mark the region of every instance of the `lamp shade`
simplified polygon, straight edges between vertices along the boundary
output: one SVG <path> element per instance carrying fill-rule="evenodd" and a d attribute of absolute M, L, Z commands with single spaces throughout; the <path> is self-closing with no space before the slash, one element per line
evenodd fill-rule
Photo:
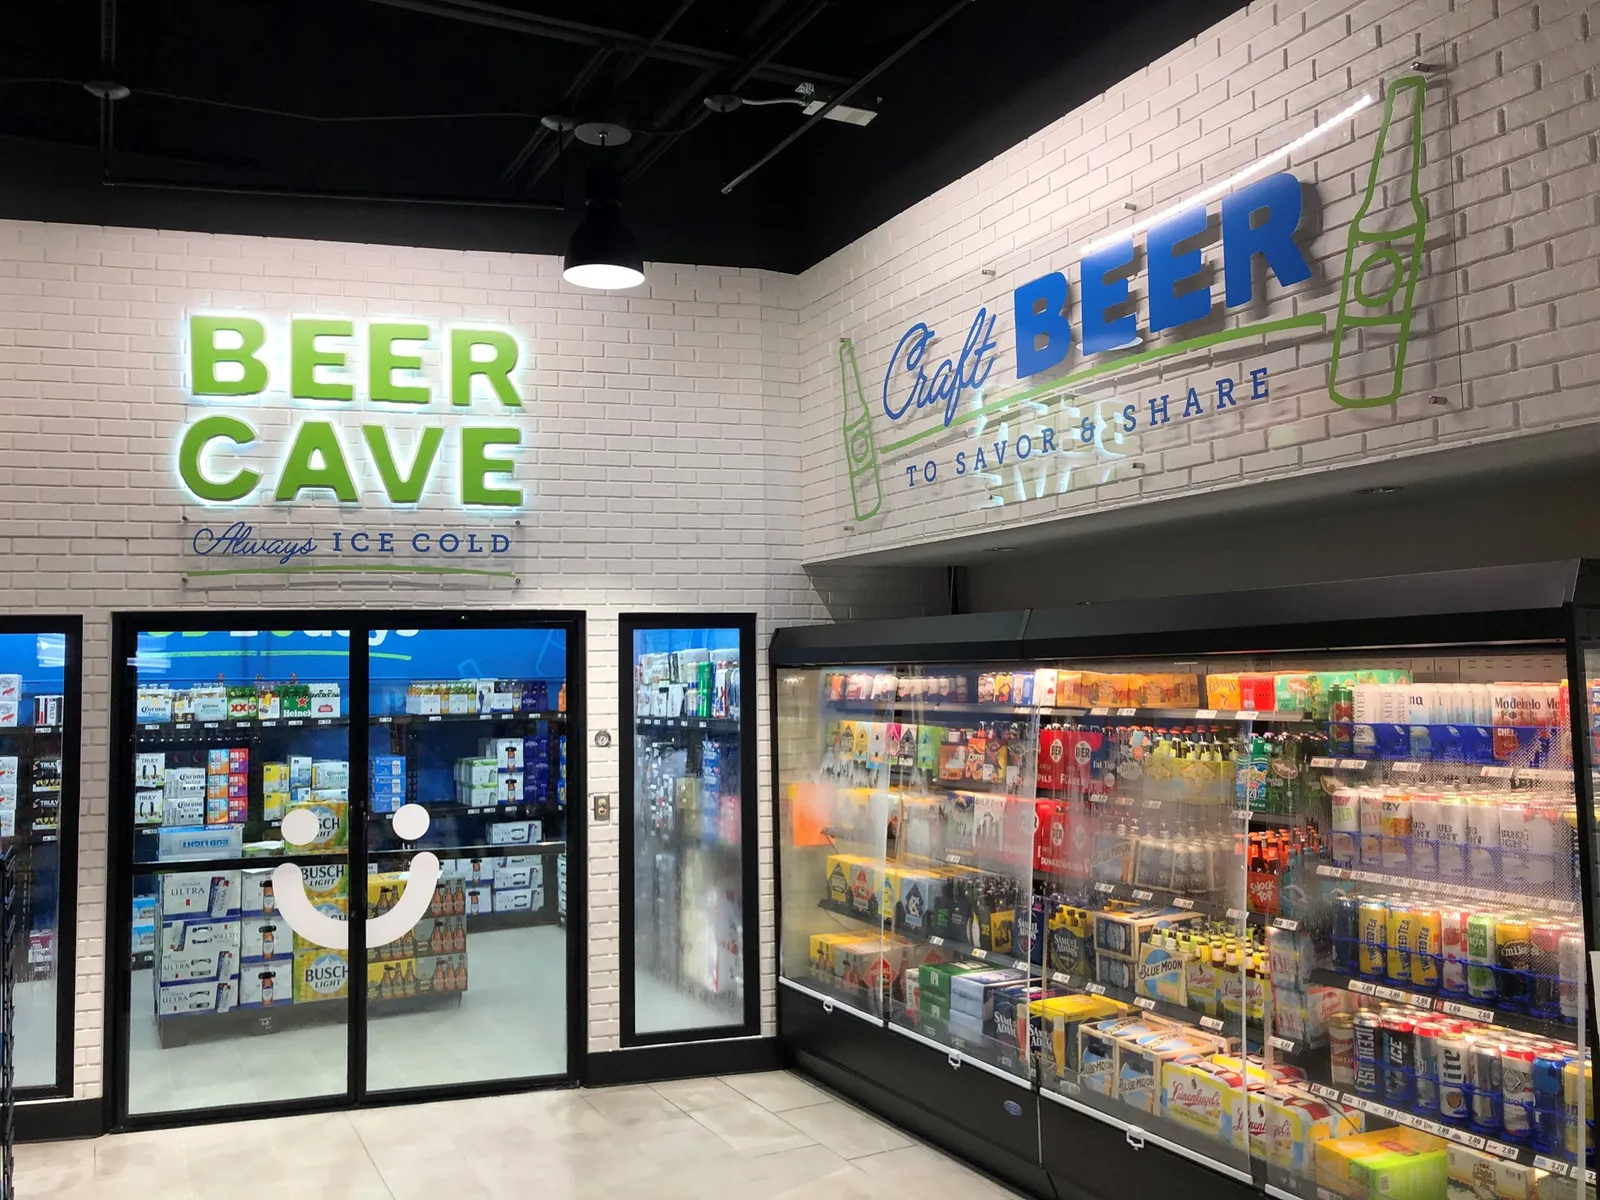
<path fill-rule="evenodd" d="M 572 233 L 564 259 L 563 278 L 576 286 L 600 290 L 632 288 L 644 282 L 643 259 L 637 240 L 622 220 L 620 205 L 608 187 L 594 186 L 592 181 L 583 219 Z"/>

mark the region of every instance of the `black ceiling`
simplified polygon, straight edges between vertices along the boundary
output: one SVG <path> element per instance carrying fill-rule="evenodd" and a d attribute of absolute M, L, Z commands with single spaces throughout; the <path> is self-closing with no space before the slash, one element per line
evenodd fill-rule
<path fill-rule="evenodd" d="M 14 8 L 0 54 L 0 216 L 559 254 L 582 198 L 584 167 L 601 159 L 624 175 L 624 207 L 649 259 L 802 270 L 1035 131 L 1240 6 L 1242 0 L 965 0 L 320 0 L 50 0 Z M 900 53 L 848 101 L 880 115 L 866 128 L 821 119 L 727 195 L 722 190 L 808 120 L 789 103 L 714 114 L 701 101 L 714 93 L 777 100 L 809 82 L 823 101 L 839 95 Z M 600 150 L 544 129 L 545 115 L 618 122 L 638 131 L 627 145 Z M 105 77 L 132 89 L 127 99 L 104 105 L 80 85 Z M 483 205 L 377 202 L 347 196 L 469 199 Z M 154 182 L 197 185 L 203 190 L 137 186 Z"/>

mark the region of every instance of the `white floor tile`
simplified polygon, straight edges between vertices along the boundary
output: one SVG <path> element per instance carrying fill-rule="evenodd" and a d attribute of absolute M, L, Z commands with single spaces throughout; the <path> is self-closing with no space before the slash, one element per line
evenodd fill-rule
<path fill-rule="evenodd" d="M 1013 1193 L 792 1074 L 771 1072 L 597 1089 L 553 1089 L 502 1096 L 116 1135 L 89 1141 L 17 1147 L 18 1195 L 63 1200 L 204 1200 L 240 1194 L 340 1197 L 346 1200 L 496 1200 L 537 1194 L 543 1200 L 615 1200 L 616 1195 L 647 1194 L 656 1200 L 881 1200 L 885 1187 L 930 1192 L 954 1200 L 1004 1200 Z"/>

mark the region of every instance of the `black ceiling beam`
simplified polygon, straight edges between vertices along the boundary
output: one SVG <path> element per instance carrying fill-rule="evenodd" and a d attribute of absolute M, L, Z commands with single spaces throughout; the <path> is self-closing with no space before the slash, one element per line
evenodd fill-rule
<path fill-rule="evenodd" d="M 664 40 L 657 42 L 646 36 L 520 10 L 477 0 L 372 0 L 372 2 L 442 17 L 583 45 L 603 46 L 617 53 L 632 54 L 711 70 L 736 69 L 741 65 L 735 54 Z M 754 77 L 791 86 L 805 82 L 845 86 L 851 80 L 837 75 L 766 62 Z"/>
<path fill-rule="evenodd" d="M 816 125 L 838 106 L 852 97 L 948 21 L 966 9 L 974 0 L 955 0 L 957 1 L 877 65 L 828 102 L 751 166 L 721 188 L 722 195 L 728 194 Z"/>
<path fill-rule="evenodd" d="M 735 93 L 753 78 L 758 77 L 765 64 L 819 15 L 831 0 L 812 0 L 786 26 L 768 40 L 737 67 L 726 90 Z M 702 106 L 684 127 L 654 142 L 627 171 L 625 181 L 631 183 L 667 154 L 684 135 L 699 127 L 712 112 Z M 670 121 L 683 106 L 700 94 L 700 88 L 704 86 L 703 74 L 696 87 L 684 91 L 675 102 L 670 113 L 662 118 L 662 123 Z M 772 3 L 764 14 L 769 18 L 781 6 Z"/>
<path fill-rule="evenodd" d="M 569 86 L 563 98 L 561 112 L 566 113 L 570 110 L 613 52 L 609 47 L 599 47 L 590 57 Z M 508 187 L 552 131 L 541 122 L 529 136 L 512 160 L 501 173 L 497 186 Z"/>

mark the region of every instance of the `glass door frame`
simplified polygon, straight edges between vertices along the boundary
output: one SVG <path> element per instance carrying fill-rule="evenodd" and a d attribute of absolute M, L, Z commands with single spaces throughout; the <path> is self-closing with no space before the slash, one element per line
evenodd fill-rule
<path fill-rule="evenodd" d="M 77 907 L 78 899 L 79 825 L 82 730 L 82 673 L 84 617 L 80 614 L 33 614 L 25 615 L 0 615 L 0 634 L 62 634 L 64 639 L 61 787 L 58 813 L 57 840 L 59 869 L 55 963 L 57 989 L 55 1019 L 55 1083 L 49 1086 L 18 1086 L 14 1093 L 18 1102 L 70 1098 L 74 1095 Z M 63 975 L 69 960 L 73 966 L 71 978 Z M 24 962 L 26 952 L 19 947 L 18 957 Z"/>
<path fill-rule="evenodd" d="M 102 1103 L 104 1127 L 118 1132 L 522 1092 L 581 1080 L 587 1060 L 588 923 L 586 861 L 586 617 L 582 611 L 526 609 L 312 609 L 122 612 L 112 613 L 107 882 L 108 903 L 103 1061 L 108 1065 Z M 347 865 L 354 920 L 368 869 L 367 829 L 370 766 L 366 746 L 370 688 L 367 632 L 374 629 L 485 629 L 541 626 L 565 628 L 567 636 L 567 805 L 566 1070 L 562 1074 L 378 1090 L 367 1087 L 367 990 L 365 920 L 355 920 L 350 932 L 348 989 L 346 998 L 347 1076 L 343 1094 L 141 1114 L 129 1114 L 130 1069 L 132 890 L 135 874 L 132 808 L 118 799 L 132 797 L 137 672 L 127 665 L 136 656 L 139 632 L 154 629 L 205 631 L 300 628 L 307 626 L 349 631 L 350 794 L 363 799 L 350 805 Z M 179 869 L 203 870 L 216 864 L 198 860 Z"/>
<path fill-rule="evenodd" d="M 760 1032 L 762 948 L 764 940 L 760 924 L 760 835 L 757 718 L 759 677 L 756 664 L 756 614 L 752 612 L 649 612 L 618 615 L 619 775 L 619 980 L 620 1044 L 624 1049 L 759 1036 Z M 634 879 L 635 764 L 637 716 L 635 708 L 633 641 L 637 630 L 674 629 L 735 629 L 739 630 L 741 709 L 740 717 L 741 857 L 740 865 L 744 938 L 744 1012 L 742 1022 L 689 1029 L 641 1033 L 636 1029 Z"/>

